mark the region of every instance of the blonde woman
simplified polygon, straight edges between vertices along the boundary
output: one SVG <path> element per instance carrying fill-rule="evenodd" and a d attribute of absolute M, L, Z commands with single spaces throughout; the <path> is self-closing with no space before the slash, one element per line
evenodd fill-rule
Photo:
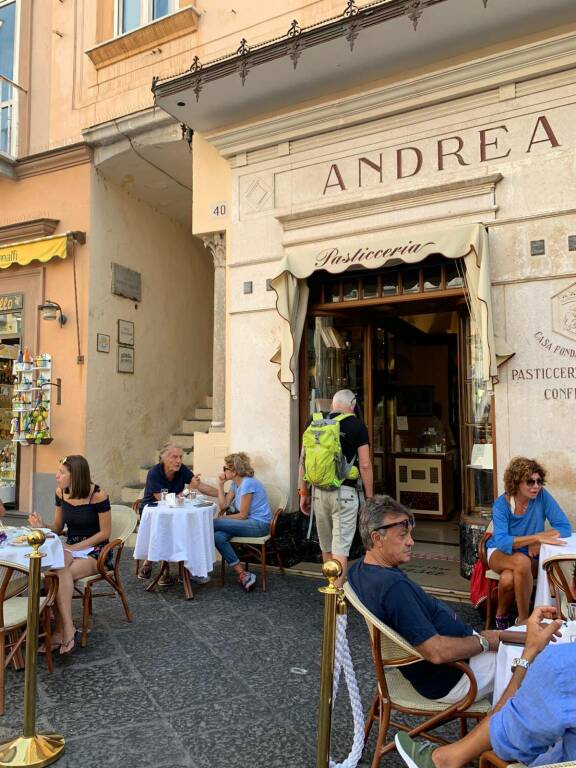
<path fill-rule="evenodd" d="M 261 482 L 254 477 L 254 471 L 251 466 L 249 457 L 244 453 L 233 453 L 225 457 L 223 471 L 218 478 L 218 500 L 222 512 L 233 504 L 235 512 L 224 517 L 219 517 L 214 520 L 215 545 L 227 564 L 236 572 L 239 584 L 248 592 L 253 589 L 256 583 L 256 575 L 244 570 L 234 549 L 229 540 L 235 536 L 264 536 L 269 532 L 271 517 L 271 510 L 265 489 Z M 225 493 L 224 486 L 227 481 L 232 481 L 229 490 Z"/>

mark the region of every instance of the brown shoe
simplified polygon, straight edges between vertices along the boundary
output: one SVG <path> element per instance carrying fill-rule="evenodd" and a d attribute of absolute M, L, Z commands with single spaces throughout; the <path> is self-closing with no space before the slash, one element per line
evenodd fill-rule
<path fill-rule="evenodd" d="M 137 578 L 141 580 L 150 580 L 152 573 L 152 566 L 149 564 L 145 564 L 138 570 Z"/>
<path fill-rule="evenodd" d="M 158 587 L 168 587 L 172 586 L 176 583 L 176 579 L 169 573 L 164 573 L 161 577 L 158 582 Z"/>

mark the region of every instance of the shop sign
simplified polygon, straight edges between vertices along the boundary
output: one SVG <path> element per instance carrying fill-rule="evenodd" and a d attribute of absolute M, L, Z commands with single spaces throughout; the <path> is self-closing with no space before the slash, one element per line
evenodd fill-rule
<path fill-rule="evenodd" d="M 67 247 L 68 239 L 67 235 L 57 236 L 58 237 L 47 238 L 12 245 L 0 246 L 0 269 L 8 268 L 14 264 L 24 266 L 35 260 L 46 262 L 56 257 L 64 259 L 67 255 Z"/>
<path fill-rule="evenodd" d="M 516 120 L 475 130 L 465 129 L 452 134 L 434 137 L 412 145 L 402 146 L 360 156 L 344 158 L 329 164 L 320 177 L 322 196 L 379 185 L 389 185 L 396 181 L 413 178 L 426 171 L 441 173 L 459 168 L 508 159 L 518 155 L 529 156 L 538 149 L 555 149 L 562 146 L 561 137 L 555 120 L 549 114 L 539 114 L 528 121 L 523 120 L 518 128 Z"/>
<path fill-rule="evenodd" d="M 0 313 L 17 312 L 22 310 L 23 306 L 23 293 L 11 293 L 9 294 L 0 294 Z"/>

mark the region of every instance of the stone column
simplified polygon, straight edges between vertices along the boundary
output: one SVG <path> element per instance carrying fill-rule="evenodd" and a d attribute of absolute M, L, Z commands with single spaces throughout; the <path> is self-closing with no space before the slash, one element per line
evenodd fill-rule
<path fill-rule="evenodd" d="M 215 432 L 223 432 L 225 428 L 225 385 L 226 347 L 226 245 L 225 232 L 216 232 L 200 236 L 205 246 L 211 253 L 214 264 L 214 312 L 213 335 L 213 406 L 212 419 L 210 431 Z"/>

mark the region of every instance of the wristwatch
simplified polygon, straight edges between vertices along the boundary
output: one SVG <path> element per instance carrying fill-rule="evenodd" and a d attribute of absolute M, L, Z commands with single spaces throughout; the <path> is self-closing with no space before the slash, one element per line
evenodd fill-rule
<path fill-rule="evenodd" d="M 488 652 L 490 649 L 490 645 L 488 639 L 483 636 L 479 634 L 477 635 L 476 635 L 479 641 L 482 648 L 482 652 Z"/>
<path fill-rule="evenodd" d="M 530 663 L 529 661 L 523 658 L 516 658 L 512 660 L 511 668 L 512 674 L 516 668 L 519 667 L 523 668 L 524 670 L 528 670 Z"/>

